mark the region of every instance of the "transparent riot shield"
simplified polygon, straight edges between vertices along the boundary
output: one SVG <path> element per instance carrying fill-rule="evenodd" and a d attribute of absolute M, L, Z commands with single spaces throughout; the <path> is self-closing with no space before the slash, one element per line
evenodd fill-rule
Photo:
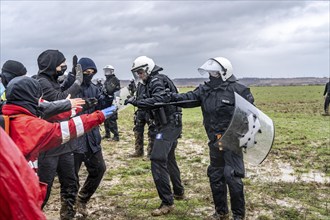
<path fill-rule="evenodd" d="M 217 143 L 217 146 L 222 149 L 232 150 L 238 154 L 243 154 L 244 160 L 249 163 L 256 165 L 261 164 L 267 156 L 271 149 L 273 142 L 275 133 L 274 128 L 273 121 L 265 114 L 253 105 L 236 93 L 235 94 L 235 108 L 233 116 L 230 125 L 224 134 Z"/>

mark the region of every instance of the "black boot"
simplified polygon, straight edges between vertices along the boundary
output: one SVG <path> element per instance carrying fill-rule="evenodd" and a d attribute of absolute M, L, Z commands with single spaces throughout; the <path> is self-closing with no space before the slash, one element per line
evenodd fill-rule
<path fill-rule="evenodd" d="M 60 215 L 60 219 L 63 220 L 69 220 L 73 219 L 75 215 L 75 211 L 73 207 L 73 205 L 71 205 L 64 201 L 61 202 Z"/>
<path fill-rule="evenodd" d="M 144 139 L 143 133 L 136 132 L 134 133 L 135 139 L 135 151 L 134 153 L 129 156 L 131 157 L 142 157 L 144 155 L 143 142 L 143 137 Z"/>

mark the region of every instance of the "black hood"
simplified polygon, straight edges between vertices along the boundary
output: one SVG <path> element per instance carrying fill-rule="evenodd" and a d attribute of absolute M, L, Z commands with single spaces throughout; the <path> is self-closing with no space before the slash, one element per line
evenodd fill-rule
<path fill-rule="evenodd" d="M 17 61 L 11 60 L 9 60 L 5 62 L 2 68 L 1 78 L 4 86 L 7 87 L 8 83 L 15 77 L 24 75 L 28 72 L 27 71 L 24 65 L 21 63 Z"/>
<path fill-rule="evenodd" d="M 151 75 L 154 73 L 158 72 L 163 70 L 163 68 L 156 65 L 155 65 L 151 73 Z"/>
<path fill-rule="evenodd" d="M 41 98 L 42 94 L 42 90 L 40 85 L 38 81 L 29 77 L 25 76 L 19 76 L 21 77 L 17 77 L 10 81 L 6 90 L 7 105 L 8 104 L 14 104 L 22 107 L 27 109 L 33 114 L 37 116 L 39 116 L 38 109 L 39 98 Z"/>
<path fill-rule="evenodd" d="M 44 74 L 56 81 L 58 77 L 56 70 L 56 67 L 63 63 L 66 60 L 64 56 L 60 51 L 56 50 L 46 50 L 40 54 L 37 60 L 39 69 L 38 74 Z"/>
<path fill-rule="evenodd" d="M 97 72 L 97 68 L 93 60 L 89 58 L 83 57 L 78 62 L 78 64 L 81 64 L 82 70 L 83 72 L 87 70 L 88 69 L 93 69 L 94 71 L 94 73 L 89 75 L 84 74 L 83 77 L 83 85 L 88 86 L 90 85 L 93 77 Z"/>

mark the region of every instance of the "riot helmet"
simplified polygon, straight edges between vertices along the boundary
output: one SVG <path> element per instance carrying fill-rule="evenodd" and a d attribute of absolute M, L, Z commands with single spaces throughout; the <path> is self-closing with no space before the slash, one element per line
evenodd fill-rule
<path fill-rule="evenodd" d="M 151 73 L 155 66 L 155 65 L 154 61 L 150 58 L 146 56 L 139 56 L 141 57 L 137 57 L 134 61 L 131 70 L 136 81 L 139 81 L 144 84 L 148 77 Z"/>
<path fill-rule="evenodd" d="M 230 78 L 233 74 L 233 68 L 229 60 L 223 57 L 217 57 L 215 58 L 211 58 L 206 61 L 198 70 L 201 75 L 203 75 L 207 73 L 211 76 L 216 78 L 221 77 L 223 81 L 225 81 Z"/>
<path fill-rule="evenodd" d="M 109 76 L 114 74 L 114 67 L 111 65 L 107 65 L 102 69 L 104 70 L 104 74 L 105 76 Z"/>

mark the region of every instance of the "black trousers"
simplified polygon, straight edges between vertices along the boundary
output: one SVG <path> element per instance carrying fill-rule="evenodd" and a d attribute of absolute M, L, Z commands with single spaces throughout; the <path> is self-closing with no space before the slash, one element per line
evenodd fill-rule
<path fill-rule="evenodd" d="M 110 138 L 110 134 L 113 133 L 114 137 L 119 137 L 119 135 L 117 121 L 118 117 L 116 112 L 114 115 L 104 121 L 104 124 L 106 136 L 109 136 Z"/>
<path fill-rule="evenodd" d="M 61 202 L 67 206 L 68 208 L 73 210 L 73 207 L 75 203 L 77 189 L 75 172 L 74 165 L 74 154 L 71 152 L 56 156 L 52 156 L 46 157 L 40 156 L 38 159 L 38 175 L 40 181 L 48 184 L 46 197 L 42 205 L 42 209 L 45 206 L 49 198 L 54 179 L 57 173 L 59 179 L 60 185 Z"/>
<path fill-rule="evenodd" d="M 148 146 L 147 150 L 149 156 L 151 153 L 156 133 L 156 130 L 155 126 L 150 119 L 149 114 L 145 111 L 141 110 L 137 110 L 135 113 L 134 122 L 134 126 L 133 130 L 135 134 L 135 148 L 136 152 L 144 152 L 144 130 L 145 125 L 148 125 Z"/>
<path fill-rule="evenodd" d="M 93 153 L 89 152 L 84 154 L 78 153 L 74 153 L 75 163 L 75 174 L 77 182 L 77 187 L 78 201 L 83 203 L 87 203 L 98 187 L 101 181 L 106 170 L 106 167 L 105 162 L 103 158 L 102 152 L 101 150 L 95 153 Z M 79 171 L 81 166 L 84 161 L 84 163 L 88 171 L 88 175 L 82 187 L 78 194 L 78 189 L 80 188 L 79 179 Z"/>
<path fill-rule="evenodd" d="M 181 133 L 182 127 L 176 127 L 174 124 L 170 123 L 158 129 L 153 147 L 150 158 L 151 162 L 151 169 L 155 185 L 159 196 L 161 200 L 164 205 L 173 205 L 173 196 L 170 184 L 170 180 L 172 182 L 174 194 L 180 195 L 184 192 L 184 188 L 181 182 L 180 171 L 177 164 L 175 156 L 175 149 L 177 145 L 177 140 Z"/>
<path fill-rule="evenodd" d="M 328 113 L 329 111 L 330 95 L 327 95 L 325 99 L 324 105 L 324 109 L 325 113 Z"/>
<path fill-rule="evenodd" d="M 228 186 L 230 197 L 231 209 L 234 216 L 245 216 L 245 203 L 243 181 L 240 179 L 244 177 L 245 171 L 244 164 L 242 156 L 238 155 L 231 151 L 220 151 L 218 148 L 214 147 L 213 143 L 209 143 L 210 153 L 210 161 L 211 163 L 208 168 L 207 173 L 209 178 L 211 189 L 216 211 L 220 214 L 228 214 L 227 193 L 227 186 Z"/>

